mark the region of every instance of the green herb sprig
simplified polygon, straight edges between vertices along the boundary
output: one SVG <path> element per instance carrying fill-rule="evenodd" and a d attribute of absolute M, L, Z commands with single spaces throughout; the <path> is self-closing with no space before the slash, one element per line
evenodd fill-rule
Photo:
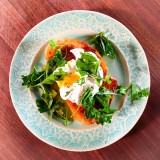
<path fill-rule="evenodd" d="M 149 94 L 149 90 L 150 89 L 146 88 L 141 89 L 135 86 L 136 85 L 132 83 L 127 86 L 118 85 L 115 91 L 114 92 L 109 90 L 102 90 L 97 93 L 99 95 L 109 95 L 107 94 L 116 95 L 120 95 L 124 96 L 127 95 L 127 91 L 129 96 L 130 96 L 130 100 L 132 103 L 136 100 L 138 100 L 142 98 L 142 97 L 146 97 L 149 96 L 150 92 Z"/>
<path fill-rule="evenodd" d="M 117 58 L 116 53 L 116 52 L 113 46 L 109 40 L 108 37 L 107 38 L 104 34 L 104 32 L 101 32 L 91 38 L 89 42 L 91 45 L 95 45 L 95 47 L 99 52 L 102 56 L 107 56 L 113 59 Z"/>
<path fill-rule="evenodd" d="M 110 101 L 111 95 L 100 95 L 92 96 L 92 88 L 88 88 L 84 94 L 83 94 L 81 98 L 81 102 L 85 109 L 86 109 L 85 114 L 86 118 L 93 118 L 99 123 L 103 125 L 106 121 L 106 123 L 110 123 L 113 115 L 117 110 L 118 109 L 109 108 Z M 101 108 L 96 109 L 94 106 L 96 101 L 100 101 L 98 102 L 102 105 Z"/>
<path fill-rule="evenodd" d="M 49 40 L 49 43 L 53 50 L 56 46 L 56 44 L 54 40 Z"/>
<path fill-rule="evenodd" d="M 79 58 L 76 62 L 77 69 L 80 73 L 82 76 L 87 75 L 94 74 L 92 75 L 97 75 L 97 72 L 99 65 L 100 62 L 95 57 L 90 54 L 84 53 L 81 52 L 80 55 L 81 53 L 81 58 Z"/>

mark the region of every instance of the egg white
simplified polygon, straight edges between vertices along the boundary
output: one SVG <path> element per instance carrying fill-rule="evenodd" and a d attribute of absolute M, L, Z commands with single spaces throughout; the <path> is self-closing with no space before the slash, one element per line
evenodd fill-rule
<path fill-rule="evenodd" d="M 75 83 L 69 87 L 61 87 L 60 90 L 60 94 L 62 98 L 62 99 L 67 100 L 67 99 L 71 101 L 73 103 L 77 103 L 75 104 L 80 105 L 80 100 L 83 94 L 88 88 L 92 88 L 93 89 L 92 92 L 92 96 L 94 96 L 99 90 L 99 86 L 97 84 L 95 79 L 87 76 L 85 76 L 85 83 L 81 85 L 77 83 Z"/>

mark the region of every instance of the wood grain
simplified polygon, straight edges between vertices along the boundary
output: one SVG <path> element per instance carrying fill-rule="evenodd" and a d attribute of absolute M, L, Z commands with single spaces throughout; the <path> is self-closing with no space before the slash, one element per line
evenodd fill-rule
<path fill-rule="evenodd" d="M 85 160 L 91 159 L 106 160 L 106 159 L 113 160 L 158 160 L 160 156 L 160 78 L 160 0 L 134 0 L 130 1 L 126 0 L 114 0 L 110 1 L 102 0 L 95 0 L 97 1 L 87 0 L 82 1 L 78 0 L 73 1 L 67 0 L 47 0 L 49 1 L 41 0 L 1 0 L 0 3 L 1 8 L 0 11 L 0 95 L 1 99 L 0 106 L 1 111 L 0 114 L 0 160 L 36 160 L 34 159 L 43 160 L 55 160 L 59 159 L 78 160 L 80 159 Z M 137 38 L 144 49 L 149 63 L 151 76 L 151 94 L 145 111 L 136 125 L 127 135 L 117 142 L 109 146 L 99 150 L 81 153 L 65 151 L 52 147 L 39 140 L 26 129 L 18 117 L 12 104 L 9 91 L 9 72 L 11 60 L 18 45 L 27 32 L 34 26 L 41 21 L 46 18 L 57 13 L 69 10 L 77 10 L 75 9 L 91 10 L 101 12 L 116 19 L 125 25 Z"/>

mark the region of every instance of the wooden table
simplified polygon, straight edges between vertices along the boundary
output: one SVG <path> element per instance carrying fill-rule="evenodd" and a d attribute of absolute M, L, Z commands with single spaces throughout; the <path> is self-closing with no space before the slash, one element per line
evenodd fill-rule
<path fill-rule="evenodd" d="M 91 159 L 102 160 L 106 159 L 111 160 L 158 160 L 160 157 L 160 0 L 134 0 L 130 1 L 124 0 L 114 0 L 110 1 L 102 0 L 83 0 L 85 1 L 78 0 L 74 1 L 60 0 L 14 0 L 0 0 L 0 78 L 0 138 L 0 160 L 30 160 L 34 159 L 41 160 L 53 160 L 62 159 L 79 160 L 77 159 L 87 160 Z M 127 135 L 117 142 L 105 148 L 95 151 L 81 153 L 75 152 L 64 151 L 50 146 L 41 141 L 29 132 L 22 123 L 18 117 L 12 104 L 9 91 L 9 72 L 11 60 L 18 45 L 27 32 L 40 21 L 50 16 L 63 11 L 72 10 L 77 10 L 75 9 L 90 10 L 101 12 L 118 20 L 131 30 L 131 31 L 137 38 L 144 49 L 149 63 L 151 75 L 151 94 L 146 108 L 141 118 L 135 126 Z"/>

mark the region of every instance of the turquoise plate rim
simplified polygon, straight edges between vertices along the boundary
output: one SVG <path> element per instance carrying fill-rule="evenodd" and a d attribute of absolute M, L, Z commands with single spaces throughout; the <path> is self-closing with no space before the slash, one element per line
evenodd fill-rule
<path fill-rule="evenodd" d="M 18 46 L 13 57 L 10 68 L 9 79 L 9 83 L 10 93 L 13 105 L 19 117 L 28 130 L 41 140 L 54 147 L 66 150 L 75 151 L 89 151 L 99 149 L 107 146 L 115 142 L 127 134 L 133 127 L 137 122 L 141 116 L 145 108 L 148 98 L 144 98 L 139 101 L 135 104 L 130 104 L 128 96 L 124 106 L 117 116 L 110 125 L 106 124 L 102 127 L 88 130 L 75 130 L 75 131 L 58 127 L 53 124 L 48 123 L 38 112 L 35 108 L 33 110 L 33 105 L 28 102 L 29 91 L 20 86 L 21 81 L 19 76 L 28 72 L 30 68 L 29 66 L 33 57 L 33 53 L 25 55 L 23 50 L 27 49 L 26 52 L 29 53 L 34 52 L 26 47 L 32 46 L 30 40 L 35 40 L 35 45 L 40 46 L 53 35 L 52 31 L 48 32 L 45 36 L 43 31 L 45 28 L 44 24 L 47 23 L 48 27 L 53 27 L 53 22 L 59 21 L 61 23 L 62 19 L 67 24 L 67 20 L 75 23 L 75 17 L 79 20 L 83 20 L 85 23 L 81 29 L 92 29 L 97 32 L 104 28 L 107 23 L 111 27 L 106 29 L 114 33 L 107 36 L 112 40 L 112 41 L 120 45 L 117 45 L 120 50 L 122 50 L 130 69 L 131 76 L 131 80 L 138 82 L 138 86 L 150 88 L 150 77 L 149 68 L 146 56 L 144 51 L 138 41 L 132 33 L 121 23 L 111 17 L 101 13 L 92 11 L 84 10 L 74 10 L 60 13 L 49 17 L 39 23 L 35 26 L 27 33 Z M 94 29 L 90 26 L 85 26 L 86 24 L 88 25 L 87 18 L 91 19 L 91 22 L 96 22 L 101 25 Z M 23 71 L 17 66 L 22 65 L 21 56 L 28 58 L 25 63 L 26 67 Z M 124 39 L 120 44 L 117 37 L 124 35 Z M 125 43 L 130 41 L 133 46 L 125 46 Z M 137 70 L 140 75 L 139 79 L 135 80 L 135 76 L 137 76 Z M 77 27 L 73 23 L 69 29 L 70 30 Z M 21 97 L 25 101 L 25 104 L 20 103 Z M 59 29 L 58 32 L 63 32 L 63 26 Z M 132 55 L 127 55 L 128 52 L 136 54 L 132 57 Z M 29 115 L 31 108 L 33 111 L 31 115 Z M 39 51 L 38 48 L 34 48 L 34 51 Z M 42 31 L 42 35 L 37 35 Z M 23 107 L 27 104 L 28 108 Z M 119 125 L 119 129 L 115 127 Z M 23 95 L 24 97 L 20 96 Z"/>

